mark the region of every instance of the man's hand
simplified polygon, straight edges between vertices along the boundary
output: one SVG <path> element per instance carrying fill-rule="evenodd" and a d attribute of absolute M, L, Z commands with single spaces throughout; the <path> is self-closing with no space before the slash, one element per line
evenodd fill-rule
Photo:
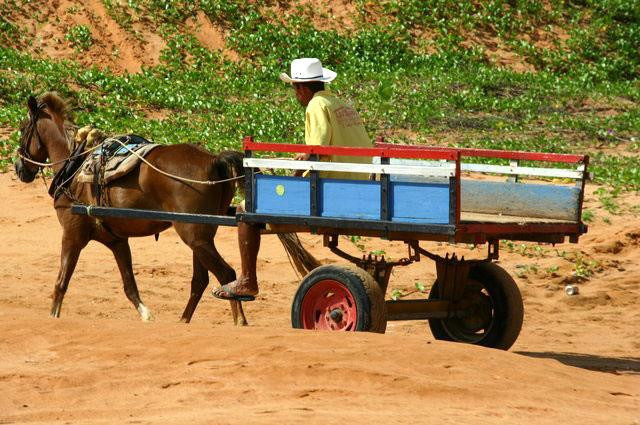
<path fill-rule="evenodd" d="M 302 153 L 298 153 L 294 158 L 294 160 L 302 161 L 306 161 L 309 160 L 310 156 L 310 154 Z"/>
<path fill-rule="evenodd" d="M 300 161 L 304 161 L 309 160 L 310 156 L 309 154 L 302 153 L 298 153 L 294 158 L 294 160 Z M 298 177 L 302 177 L 305 171 L 306 170 L 295 170 L 293 174 L 293 176 Z"/>

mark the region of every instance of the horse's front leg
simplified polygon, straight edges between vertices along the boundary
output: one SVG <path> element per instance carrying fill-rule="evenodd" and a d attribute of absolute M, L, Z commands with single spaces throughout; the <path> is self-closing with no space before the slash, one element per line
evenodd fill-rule
<path fill-rule="evenodd" d="M 81 251 L 86 245 L 63 235 L 61 254 L 61 262 L 59 272 L 52 296 L 53 299 L 50 316 L 56 318 L 60 316 L 62 302 L 67 290 L 69 282 L 74 271 Z"/>
<path fill-rule="evenodd" d="M 149 321 L 153 320 L 151 312 L 142 302 L 140 298 L 132 267 L 132 261 L 130 248 L 127 239 L 119 239 L 106 245 L 111 249 L 115 257 L 123 282 L 125 294 L 135 307 L 139 313 L 143 321 Z"/>

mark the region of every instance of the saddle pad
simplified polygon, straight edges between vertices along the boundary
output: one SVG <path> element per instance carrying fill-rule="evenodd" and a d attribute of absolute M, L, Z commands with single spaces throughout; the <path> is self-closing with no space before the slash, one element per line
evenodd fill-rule
<path fill-rule="evenodd" d="M 115 155 L 111 156 L 107 161 L 105 165 L 104 176 L 104 182 L 105 184 L 124 176 L 139 166 L 141 160 L 139 156 L 144 158 L 147 154 L 160 145 L 156 144 L 147 143 L 145 144 L 127 144 L 127 149 L 121 146 L 115 151 Z M 77 177 L 77 181 L 84 183 L 93 183 L 95 173 L 99 166 L 101 148 L 95 154 L 88 157 L 85 161 Z M 137 154 L 137 155 L 132 154 L 129 149 Z"/>

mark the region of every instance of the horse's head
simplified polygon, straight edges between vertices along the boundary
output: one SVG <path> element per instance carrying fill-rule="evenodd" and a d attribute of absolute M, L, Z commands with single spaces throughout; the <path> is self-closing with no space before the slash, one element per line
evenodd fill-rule
<path fill-rule="evenodd" d="M 20 145 L 18 149 L 18 157 L 14 164 L 16 173 L 21 181 L 28 183 L 33 181 L 42 167 L 40 164 L 45 163 L 46 159 L 51 159 L 54 154 L 58 156 L 68 156 L 69 149 L 64 124 L 67 113 L 67 104 L 55 93 L 47 93 L 37 99 L 33 96 L 29 97 L 27 102 L 28 108 L 28 116 L 22 123 L 20 127 Z"/>
<path fill-rule="evenodd" d="M 20 127 L 20 145 L 18 149 L 18 157 L 14 164 L 15 170 L 17 175 L 21 181 L 28 183 L 33 181 L 41 167 L 32 162 L 44 162 L 47 158 L 47 154 L 46 149 L 42 142 L 38 128 L 38 121 L 43 113 L 45 105 L 38 102 L 34 96 L 30 96 L 28 100 L 28 116 L 22 123 Z"/>

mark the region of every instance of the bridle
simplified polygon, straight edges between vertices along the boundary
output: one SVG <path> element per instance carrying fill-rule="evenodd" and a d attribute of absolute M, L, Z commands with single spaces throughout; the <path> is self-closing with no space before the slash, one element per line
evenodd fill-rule
<path fill-rule="evenodd" d="M 61 160 L 56 162 L 40 162 L 35 160 L 29 152 L 30 145 L 35 134 L 37 142 L 40 146 L 44 146 L 36 124 L 41 117 L 41 111 L 47 107 L 46 103 L 37 104 L 35 117 L 31 112 L 29 115 L 29 120 L 24 131 L 26 131 L 26 140 L 23 147 L 21 142 L 21 145 L 17 150 L 17 154 L 21 160 L 37 166 L 38 168 L 36 173 L 46 167 L 52 167 L 66 162 L 71 159 L 74 159 L 94 150 L 98 148 L 99 146 L 92 148 L 73 156 Z M 75 142 L 69 146 L 70 150 L 71 151 L 75 150 L 76 146 Z M 71 136 L 66 135 L 67 138 Z"/>
<path fill-rule="evenodd" d="M 43 103 L 38 103 L 34 116 L 33 110 L 29 112 L 29 122 L 27 125 L 27 138 L 24 146 L 20 146 L 17 151 L 18 156 L 23 160 L 37 166 L 38 170 L 35 172 L 41 171 L 44 166 L 49 165 L 34 160 L 30 152 L 30 147 L 34 134 L 34 132 L 37 139 L 37 143 L 41 146 L 43 145 L 37 126 L 37 122 L 40 117 L 40 113 L 47 105 Z"/>

